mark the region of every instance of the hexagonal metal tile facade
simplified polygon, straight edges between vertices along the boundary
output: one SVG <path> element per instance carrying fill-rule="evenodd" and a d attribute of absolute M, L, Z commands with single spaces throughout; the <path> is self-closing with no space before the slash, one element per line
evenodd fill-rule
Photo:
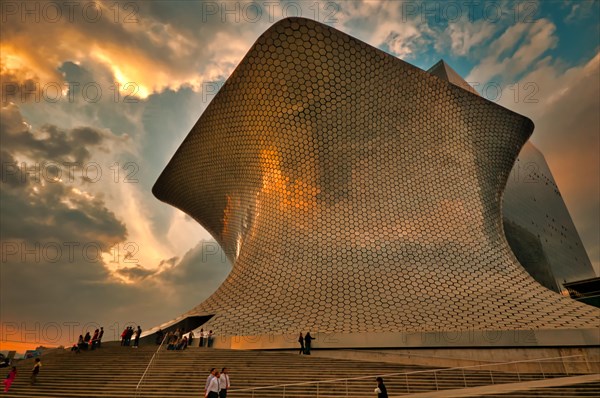
<path fill-rule="evenodd" d="M 534 128 L 530 120 L 446 82 L 328 26 L 300 18 L 290 18 L 273 25 L 256 42 L 200 118 L 152 189 L 156 197 L 185 211 L 204 226 L 222 246 L 235 267 L 216 292 L 188 314 L 216 314 L 206 326 L 220 335 L 254 335 L 315 330 L 339 333 L 458 330 L 488 330 L 596 327 L 600 319 L 598 310 L 563 297 L 542 287 L 521 267 L 508 246 L 502 229 L 501 196 L 515 159 Z"/>

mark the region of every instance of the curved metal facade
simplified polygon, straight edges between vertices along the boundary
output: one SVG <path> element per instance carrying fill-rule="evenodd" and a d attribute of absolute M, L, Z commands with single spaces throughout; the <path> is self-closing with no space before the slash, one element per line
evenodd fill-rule
<path fill-rule="evenodd" d="M 190 311 L 189 315 L 216 314 L 205 326 L 220 335 L 251 335 L 295 333 L 302 330 L 338 333 L 418 332 L 446 330 L 517 330 L 596 327 L 600 319 L 598 310 L 563 297 L 541 286 L 523 269 L 508 246 L 502 228 L 501 197 L 514 161 L 533 130 L 532 121 L 431 75 L 339 31 L 310 20 L 290 18 L 273 25 L 256 42 L 200 118 L 152 189 L 158 198 L 183 210 L 204 226 L 221 245 L 235 266 L 226 280 L 210 298 Z"/>

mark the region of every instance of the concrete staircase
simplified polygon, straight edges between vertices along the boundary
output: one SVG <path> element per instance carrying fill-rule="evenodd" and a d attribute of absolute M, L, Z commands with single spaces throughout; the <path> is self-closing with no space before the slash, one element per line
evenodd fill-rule
<path fill-rule="evenodd" d="M 542 388 L 529 391 L 519 391 L 502 394 L 496 394 L 486 395 L 486 398 L 527 398 L 538 397 L 551 398 L 558 397 L 562 398 L 579 397 L 600 397 L 600 380 L 597 382 L 583 383 L 566 386 Z"/>
<path fill-rule="evenodd" d="M 488 385 L 493 383 L 513 383 L 540 379 L 542 375 L 534 373 L 522 373 L 518 375 L 507 372 L 452 369 L 434 373 L 427 371 L 433 369 L 421 366 L 346 360 L 269 351 L 220 350 L 192 347 L 184 351 L 161 351 L 154 361 L 137 392 L 136 387 L 157 347 L 153 345 L 142 346 L 137 349 L 107 343 L 99 349 L 78 354 L 67 351 L 59 351 L 47 354 L 42 359 L 43 364 L 37 385 L 29 386 L 29 375 L 34 360 L 25 360 L 17 363 L 19 373 L 15 382 L 6 397 L 129 397 L 172 397 L 201 397 L 208 372 L 212 367 L 221 368 L 225 366 L 229 367 L 232 386 L 227 397 L 236 398 L 259 398 L 282 397 L 284 387 L 266 388 L 253 391 L 249 389 L 285 384 L 285 398 L 342 397 L 361 398 L 374 396 L 375 376 L 399 373 L 403 375 L 384 378 L 391 396 L 419 393 L 438 389 L 455 389 Z M 331 380 L 366 377 L 367 378 L 346 381 L 326 382 Z M 564 377 L 566 374 L 556 373 L 552 377 Z"/>

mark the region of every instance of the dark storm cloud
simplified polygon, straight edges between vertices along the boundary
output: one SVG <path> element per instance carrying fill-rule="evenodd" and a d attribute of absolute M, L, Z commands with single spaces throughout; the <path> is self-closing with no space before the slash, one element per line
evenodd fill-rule
<path fill-rule="evenodd" d="M 31 131 L 15 104 L 3 108 L 0 132 L 3 144 L 0 156 L 3 166 L 3 176 L 0 186 L 2 222 L 0 232 L 3 255 L 0 265 L 2 309 L 2 322 L 30 326 L 39 323 L 56 322 L 61 325 L 73 321 L 83 324 L 88 321 L 106 325 L 129 322 L 141 324 L 147 328 L 166 321 L 205 299 L 228 274 L 230 267 L 215 242 L 200 242 L 180 259 L 176 256 L 160 260 L 149 269 L 138 263 L 111 271 L 113 250 L 123 250 L 128 236 L 125 224 L 108 208 L 101 196 L 88 195 L 63 182 L 38 181 L 30 174 L 4 173 L 6 166 L 17 167 L 24 157 L 51 157 L 55 159 L 86 160 L 110 138 L 107 133 L 87 126 L 69 129 L 49 125 L 38 131 Z M 124 283 L 115 277 L 121 277 L 134 283 Z M 18 335 L 8 337 L 18 340 Z M 97 250 L 98 244 L 104 253 Z"/>
<path fill-rule="evenodd" d="M 155 271 L 144 268 L 139 265 L 133 266 L 135 267 L 121 268 L 115 272 L 127 279 L 138 282 L 150 276 L 155 274 Z"/>
<path fill-rule="evenodd" d="M 11 103 L 0 110 L 0 139 L 4 149 L 16 152 L 31 159 L 49 160 L 57 162 L 72 162 L 83 163 L 91 158 L 89 146 L 99 146 L 107 138 L 108 134 L 90 127 L 78 127 L 68 131 L 51 124 L 44 125 L 35 133 L 31 131 L 24 121 L 18 107 Z"/>
<path fill-rule="evenodd" d="M 105 205 L 101 199 L 88 197 L 76 191 L 73 187 L 43 176 L 42 168 L 37 159 L 59 162 L 84 162 L 90 158 L 90 148 L 102 144 L 105 134 L 88 127 L 83 127 L 67 131 L 48 125 L 35 135 L 27 128 L 17 106 L 11 105 L 2 108 L 0 126 L 2 178 L 0 183 L 2 219 L 0 227 L 2 241 L 15 239 L 27 242 L 37 242 L 51 240 L 58 242 L 85 241 L 97 241 L 109 246 L 126 239 L 126 228 Z"/>
<path fill-rule="evenodd" d="M 9 321 L 18 326 L 25 325 L 32 329 L 36 323 L 46 324 L 52 321 L 61 326 L 75 321 L 78 327 L 91 323 L 105 326 L 109 339 L 119 338 L 106 327 L 128 323 L 141 324 L 144 330 L 170 320 L 206 299 L 228 274 L 230 267 L 220 261 L 213 248 L 214 242 L 201 242 L 190 250 L 182 260 L 163 272 L 146 270 L 138 265 L 119 271 L 135 283 L 129 284 L 119 283 L 109 277 L 105 269 L 98 263 L 92 263 L 78 257 L 73 263 L 58 263 L 36 262 L 2 264 L 2 301 L 14 304 L 5 306 L 2 312 L 3 322 Z M 17 341 L 22 334 L 15 333 L 12 339 Z M 68 340 L 62 340 L 56 343 L 69 344 Z M 65 337 L 66 328 L 61 328 Z M 166 263 L 173 263 L 170 258 Z M 33 339 L 30 332 L 28 339 Z"/>
<path fill-rule="evenodd" d="M 35 99 L 36 86 L 40 79 L 31 71 L 22 68 L 16 69 L 9 69 L 4 63 L 0 61 L 0 103 L 5 104 L 11 101 L 28 102 Z"/>

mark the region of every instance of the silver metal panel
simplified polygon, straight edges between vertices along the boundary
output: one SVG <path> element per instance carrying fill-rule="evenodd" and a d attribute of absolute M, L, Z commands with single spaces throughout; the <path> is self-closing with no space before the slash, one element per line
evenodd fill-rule
<path fill-rule="evenodd" d="M 501 195 L 516 157 L 534 128 L 531 120 L 452 85 L 330 27 L 306 19 L 292 18 L 276 23 L 259 38 L 208 107 L 157 181 L 152 192 L 160 199 L 181 209 L 201 223 L 219 242 L 235 266 L 218 291 L 188 314 L 216 314 L 205 326 L 220 335 L 258 335 L 296 333 L 301 330 L 337 333 L 423 332 L 445 330 L 508 330 L 597 327 L 600 310 L 570 300 L 542 287 L 520 266 L 507 244 L 502 230 Z"/>
<path fill-rule="evenodd" d="M 596 276 L 588 256 L 571 218 L 562 196 L 542 153 L 529 141 L 523 148 L 519 155 L 509 178 L 504 196 L 503 213 L 507 219 L 526 229 L 539 239 L 557 284 L 561 286 L 564 281 L 569 282 L 591 278 Z"/>

